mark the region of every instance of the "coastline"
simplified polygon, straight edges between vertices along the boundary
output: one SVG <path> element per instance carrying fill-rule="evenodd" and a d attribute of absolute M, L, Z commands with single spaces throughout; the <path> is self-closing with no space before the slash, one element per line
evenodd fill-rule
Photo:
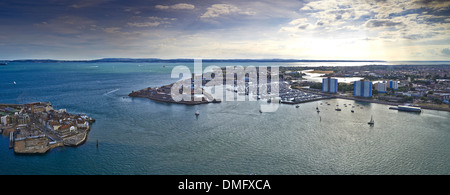
<path fill-rule="evenodd" d="M 203 96 L 200 101 L 197 101 L 192 97 L 191 98 L 191 101 L 187 101 L 183 100 L 181 101 L 177 101 L 173 100 L 173 99 L 170 92 L 173 84 L 169 85 L 163 86 L 159 88 L 152 88 L 148 87 L 148 88 L 137 91 L 133 91 L 127 96 L 132 97 L 145 98 L 156 101 L 161 102 L 172 103 L 190 105 L 195 105 L 213 103 L 218 103 L 222 101 L 214 99 L 211 95 L 207 93 L 202 89 L 201 91 Z M 191 93 L 191 96 L 195 95 Z"/>
<path fill-rule="evenodd" d="M 193 99 L 190 101 L 174 101 L 170 94 L 170 89 L 171 85 L 167 85 L 160 88 L 148 88 L 137 91 L 134 91 L 127 96 L 132 97 L 145 98 L 159 102 L 180 104 L 189 105 L 196 105 L 212 103 L 219 103 L 222 101 L 216 101 L 215 99 L 212 101 L 208 100 L 212 98 L 212 96 L 203 91 L 204 96 L 201 101 L 194 101 Z M 322 96 L 321 98 L 315 99 L 305 100 L 293 102 L 283 101 L 279 103 L 286 104 L 291 104 L 291 105 L 304 103 L 327 99 L 339 98 L 344 99 L 357 101 L 369 103 L 375 103 L 387 105 L 396 106 L 401 105 L 401 103 L 395 102 L 389 102 L 368 98 L 351 97 L 342 95 L 332 94 L 309 90 L 301 88 L 295 88 L 303 92 L 309 93 Z M 426 105 L 418 105 L 423 109 L 442 111 L 450 112 L 450 108 L 441 107 Z"/>
<path fill-rule="evenodd" d="M 365 98 L 350 97 L 346 96 L 334 95 L 327 94 L 319 92 L 309 91 L 311 90 L 304 90 L 304 89 L 301 91 L 307 91 L 305 92 L 313 93 L 321 95 L 326 95 L 331 96 L 328 98 L 337 98 L 351 100 L 369 103 L 375 103 L 387 105 L 395 106 L 402 105 L 399 103 L 382 101 L 373 99 Z M 434 107 L 435 106 L 420 105 L 421 108 L 424 109 L 441 111 L 445 111 L 450 112 L 450 108 Z"/>

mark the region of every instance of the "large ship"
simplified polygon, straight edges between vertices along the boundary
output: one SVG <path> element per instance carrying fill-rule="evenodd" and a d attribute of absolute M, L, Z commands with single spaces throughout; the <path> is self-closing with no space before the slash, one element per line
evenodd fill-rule
<path fill-rule="evenodd" d="M 420 107 L 409 106 L 403 105 L 399 105 L 396 107 L 390 107 L 390 109 L 393 109 L 401 111 L 414 112 L 420 112 L 422 111 Z"/>

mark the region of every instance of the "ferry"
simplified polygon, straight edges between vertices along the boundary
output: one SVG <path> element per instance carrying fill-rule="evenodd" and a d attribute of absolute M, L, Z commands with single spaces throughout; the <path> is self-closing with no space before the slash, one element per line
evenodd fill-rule
<path fill-rule="evenodd" d="M 399 105 L 396 107 L 391 107 L 388 109 L 400 110 L 398 111 L 414 112 L 418 112 L 420 113 L 422 111 L 420 107 L 409 106 L 403 105 Z"/>

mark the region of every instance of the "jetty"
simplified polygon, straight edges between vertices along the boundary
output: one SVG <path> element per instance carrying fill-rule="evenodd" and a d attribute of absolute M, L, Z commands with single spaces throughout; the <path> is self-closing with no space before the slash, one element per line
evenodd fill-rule
<path fill-rule="evenodd" d="M 9 137 L 9 147 L 10 149 L 14 147 L 14 132 L 10 132 Z"/>

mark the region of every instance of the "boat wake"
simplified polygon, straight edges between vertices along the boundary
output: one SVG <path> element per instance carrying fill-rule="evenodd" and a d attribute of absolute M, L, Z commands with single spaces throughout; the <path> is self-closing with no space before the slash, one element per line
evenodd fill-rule
<path fill-rule="evenodd" d="M 105 93 L 102 95 L 108 95 L 112 93 L 116 92 L 120 89 L 118 88 L 116 89 L 115 89 L 111 91 Z"/>

